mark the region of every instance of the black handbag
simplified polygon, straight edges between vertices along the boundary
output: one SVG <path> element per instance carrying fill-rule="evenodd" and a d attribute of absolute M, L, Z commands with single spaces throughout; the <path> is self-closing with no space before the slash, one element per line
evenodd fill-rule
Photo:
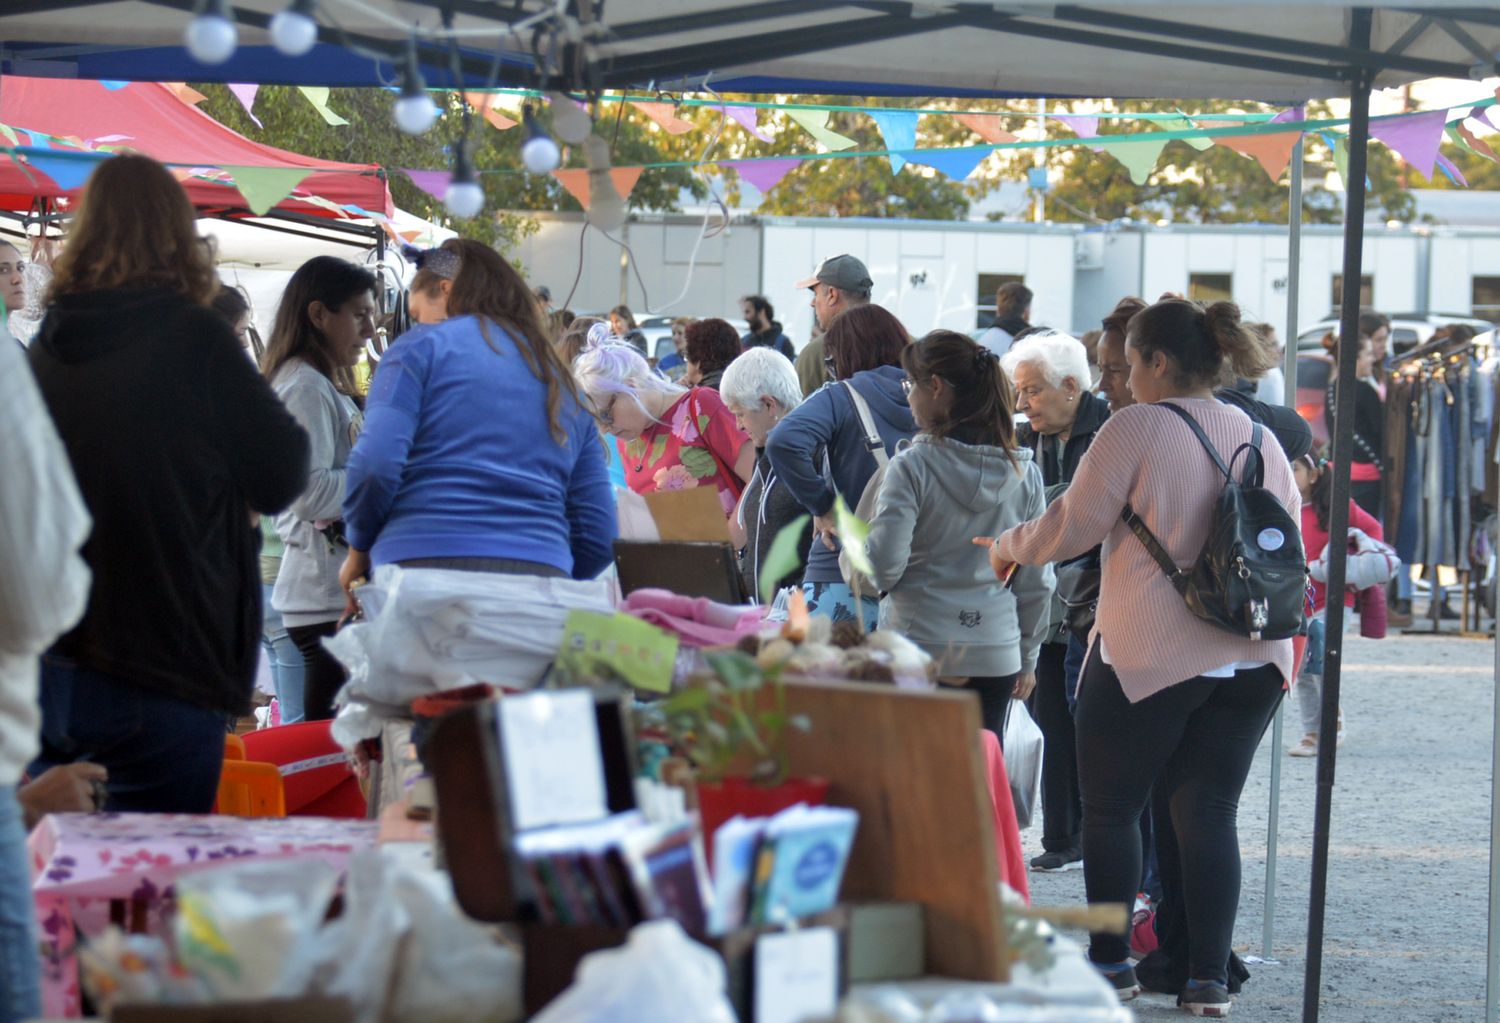
<path fill-rule="evenodd" d="M 1195 616 L 1238 637 L 1254 640 L 1283 640 L 1304 633 L 1308 573 L 1299 527 L 1275 495 L 1264 487 L 1264 458 L 1260 447 L 1263 433 L 1261 426 L 1255 423 L 1250 443 L 1239 446 L 1227 465 L 1195 419 L 1184 410 L 1169 403 L 1158 403 L 1185 420 L 1226 481 L 1213 507 L 1208 536 L 1191 569 L 1179 569 L 1143 520 L 1127 505 L 1121 515 L 1171 581 Z M 1234 478 L 1231 466 L 1243 456 L 1246 464 L 1239 480 Z"/>
<path fill-rule="evenodd" d="M 1064 625 L 1079 641 L 1086 642 L 1095 622 L 1101 583 L 1101 568 L 1100 553 L 1097 548 L 1087 554 L 1055 566 L 1055 593 L 1065 608 Z"/>

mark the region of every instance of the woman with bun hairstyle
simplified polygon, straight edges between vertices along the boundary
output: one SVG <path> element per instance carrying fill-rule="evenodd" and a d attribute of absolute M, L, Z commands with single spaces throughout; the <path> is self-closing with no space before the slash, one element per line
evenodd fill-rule
<path fill-rule="evenodd" d="M 1238 801 L 1257 746 L 1293 672 L 1292 640 L 1258 641 L 1237 637 L 1194 616 L 1169 578 L 1121 518 L 1127 506 L 1142 518 L 1179 568 L 1194 564 L 1207 538 L 1211 511 L 1225 480 L 1190 428 L 1168 404 L 1193 419 L 1224 458 L 1252 440 L 1255 425 L 1243 411 L 1214 399 L 1214 385 L 1226 371 L 1253 378 L 1266 369 L 1267 351 L 1244 327 L 1233 303 L 1202 304 L 1171 298 L 1148 307 L 1129 320 L 1126 351 L 1135 405 L 1116 411 L 1099 431 L 1067 490 L 1040 518 L 1007 531 L 990 548 L 996 574 L 1073 557 L 1102 542 L 1102 582 L 1095 629 L 1080 681 L 1076 719 L 1085 884 L 1089 903 L 1132 903 L 1141 874 L 1139 818 L 1149 796 L 1156 821 L 1170 820 L 1177 841 L 1158 845 L 1163 886 L 1181 891 L 1188 923 L 1188 978 L 1178 1004 L 1198 1016 L 1223 1016 L 1230 1010 L 1227 968 L 1240 888 L 1240 860 L 1236 821 Z M 1123 934 L 1092 934 L 1089 958 L 1114 984 L 1123 1000 L 1140 991 Z M 1265 484 L 1296 522 L 1301 500 L 1289 465 L 1268 430 L 1261 431 Z"/>
<path fill-rule="evenodd" d="M 1050 564 L 1022 569 L 1005 586 L 995 579 L 972 548 L 974 536 L 995 536 L 1040 514 L 1045 504 L 1042 478 L 1030 450 L 1017 446 L 1012 390 L 994 352 L 955 332 L 937 329 L 904 349 L 899 357 L 907 376 L 903 384 L 919 432 L 888 463 L 865 547 L 880 591 L 879 627 L 904 634 L 938 661 L 944 683 L 967 686 L 980 697 L 983 726 L 1002 737 L 1012 698 L 1024 699 L 1034 686 L 1037 661 L 1046 626 L 1054 579 Z"/>
<path fill-rule="evenodd" d="M 1351 467 L 1351 496 L 1358 506 L 1378 520 L 1382 517 L 1383 462 L 1384 456 L 1384 414 L 1383 401 L 1374 381 L 1378 366 L 1374 344 L 1371 337 L 1362 333 L 1359 337 L 1359 349 L 1356 359 L 1353 442 L 1353 461 Z M 1323 340 L 1322 344 L 1334 362 L 1327 386 L 1324 414 L 1330 437 L 1334 431 L 1334 414 L 1337 403 L 1337 368 L 1340 340 L 1330 333 Z"/>

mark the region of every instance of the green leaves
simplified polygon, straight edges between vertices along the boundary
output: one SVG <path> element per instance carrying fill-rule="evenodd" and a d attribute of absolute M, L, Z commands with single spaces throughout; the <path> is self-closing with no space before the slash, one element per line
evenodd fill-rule
<path fill-rule="evenodd" d="M 761 671 L 755 660 L 737 649 L 705 652 L 705 659 L 718 677 L 732 691 L 744 691 L 758 688 L 763 680 Z"/>
<path fill-rule="evenodd" d="M 873 567 L 868 558 L 865 547 L 869 532 L 869 526 L 851 511 L 840 494 L 834 505 L 835 527 L 839 534 L 843 549 L 848 556 L 850 564 L 858 571 L 867 575 L 873 574 Z"/>
<path fill-rule="evenodd" d="M 778 581 L 797 570 L 804 552 L 802 548 L 802 534 L 811 517 L 807 515 L 802 515 L 778 532 L 772 542 L 760 571 L 759 597 L 762 603 L 768 605 L 773 602 Z"/>

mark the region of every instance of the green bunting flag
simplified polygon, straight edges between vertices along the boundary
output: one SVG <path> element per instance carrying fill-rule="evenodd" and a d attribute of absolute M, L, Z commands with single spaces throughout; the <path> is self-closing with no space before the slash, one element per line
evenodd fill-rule
<path fill-rule="evenodd" d="M 789 116 L 815 139 L 821 145 L 831 150 L 838 151 L 852 148 L 857 144 L 855 140 L 833 131 L 826 126 L 830 115 L 825 111 L 788 110 Z"/>
<path fill-rule="evenodd" d="M 327 123 L 332 126 L 344 126 L 349 123 L 346 119 L 331 110 L 328 105 L 330 93 L 329 87 L 305 86 L 297 86 L 298 89 Z"/>
<path fill-rule="evenodd" d="M 307 168 L 256 167 L 250 166 L 226 166 L 222 168 L 233 176 L 235 185 L 252 211 L 258 215 L 263 215 L 284 199 L 313 171 Z"/>
<path fill-rule="evenodd" d="M 1116 141 L 1109 136 L 1100 136 L 1092 142 L 1106 146 L 1108 152 L 1123 164 L 1129 172 L 1132 181 L 1138 185 L 1144 185 L 1155 168 L 1166 142 L 1165 140 L 1133 142 L 1127 141 Z"/>

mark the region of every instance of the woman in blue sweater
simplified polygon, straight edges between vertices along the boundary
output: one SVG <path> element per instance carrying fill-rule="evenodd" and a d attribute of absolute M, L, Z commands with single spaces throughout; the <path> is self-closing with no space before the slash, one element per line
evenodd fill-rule
<path fill-rule="evenodd" d="M 383 356 L 368 395 L 364 430 L 350 457 L 344 515 L 350 553 L 340 577 L 346 591 L 374 565 L 388 564 L 585 579 L 595 577 L 610 563 L 616 531 L 615 506 L 596 423 L 549 340 L 542 311 L 519 273 L 493 250 L 473 240 L 451 239 L 442 245 L 460 258 L 449 296 L 447 321 L 407 332 Z"/>

